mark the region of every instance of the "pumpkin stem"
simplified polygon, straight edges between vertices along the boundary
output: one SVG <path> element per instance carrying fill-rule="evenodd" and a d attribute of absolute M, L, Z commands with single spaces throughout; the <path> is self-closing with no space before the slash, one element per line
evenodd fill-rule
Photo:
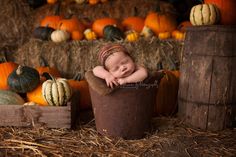
<path fill-rule="evenodd" d="M 61 0 L 58 0 L 56 4 L 55 5 L 54 11 L 54 15 L 60 15 L 61 4 Z"/>
<path fill-rule="evenodd" d="M 79 72 L 75 74 L 73 78 L 73 80 L 80 81 L 82 78 L 81 73 Z"/>
<path fill-rule="evenodd" d="M 63 23 L 61 21 L 58 26 L 59 31 Z"/>
<path fill-rule="evenodd" d="M 17 75 L 21 75 L 23 71 L 22 68 L 24 67 L 20 65 L 17 67 L 16 73 Z"/>
<path fill-rule="evenodd" d="M 47 61 L 41 56 L 40 55 L 39 62 L 40 66 L 44 67 L 48 67 L 49 66 Z"/>
<path fill-rule="evenodd" d="M 160 3 L 160 1 L 158 0 L 157 3 L 156 12 L 159 12 L 157 13 L 161 12 Z"/>
<path fill-rule="evenodd" d="M 163 70 L 163 66 L 162 61 L 158 63 L 157 64 L 157 70 Z"/>
<path fill-rule="evenodd" d="M 0 63 L 4 63 L 7 62 L 6 53 L 4 51 L 2 55 L 2 52 L 0 58 Z"/>
<path fill-rule="evenodd" d="M 44 72 L 40 75 L 46 78 L 46 80 L 51 80 L 55 82 L 56 80 L 51 74 L 47 72 Z"/>
<path fill-rule="evenodd" d="M 134 8 L 134 16 L 138 16 L 138 10 L 136 6 Z"/>

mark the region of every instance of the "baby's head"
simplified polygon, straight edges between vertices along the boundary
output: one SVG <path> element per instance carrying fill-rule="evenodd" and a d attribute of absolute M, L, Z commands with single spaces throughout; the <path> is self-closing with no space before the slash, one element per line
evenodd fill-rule
<path fill-rule="evenodd" d="M 99 59 L 100 63 L 104 66 L 104 68 L 108 70 L 114 77 L 119 78 L 123 78 L 128 76 L 134 72 L 135 70 L 135 65 L 126 48 L 120 44 L 106 44 L 100 49 L 99 54 Z"/>

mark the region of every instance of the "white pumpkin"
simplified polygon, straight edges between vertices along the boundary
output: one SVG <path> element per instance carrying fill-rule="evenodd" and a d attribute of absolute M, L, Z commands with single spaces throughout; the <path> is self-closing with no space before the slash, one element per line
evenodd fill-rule
<path fill-rule="evenodd" d="M 62 30 L 56 30 L 54 31 L 53 31 L 51 35 L 51 40 L 54 42 L 58 42 L 56 43 L 66 41 L 70 38 L 70 33 L 66 31 Z"/>
<path fill-rule="evenodd" d="M 43 97 L 48 104 L 52 106 L 61 106 L 66 105 L 66 104 L 71 97 L 72 95 L 72 90 L 67 80 L 67 79 L 62 78 L 58 78 L 56 79 L 51 76 L 50 76 L 52 80 L 48 80 L 43 83 L 42 87 L 42 91 Z"/>
<path fill-rule="evenodd" d="M 213 4 L 201 4 L 194 6 L 191 8 L 190 17 L 190 21 L 192 25 L 212 25 L 218 23 L 220 19 L 220 12 L 218 8 Z"/>
<path fill-rule="evenodd" d="M 144 26 L 140 34 L 140 35 L 145 37 L 146 38 L 151 37 L 155 34 L 153 32 L 149 27 L 145 26 Z"/>

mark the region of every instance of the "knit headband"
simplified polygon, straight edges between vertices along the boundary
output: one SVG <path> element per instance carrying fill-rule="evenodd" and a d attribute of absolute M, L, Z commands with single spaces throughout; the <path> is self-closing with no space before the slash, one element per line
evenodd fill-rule
<path fill-rule="evenodd" d="M 106 44 L 108 45 L 104 45 L 100 50 L 98 54 L 98 58 L 100 63 L 103 65 L 104 65 L 107 58 L 112 54 L 116 52 L 122 52 L 127 53 L 127 49 L 123 46 L 119 44 Z"/>

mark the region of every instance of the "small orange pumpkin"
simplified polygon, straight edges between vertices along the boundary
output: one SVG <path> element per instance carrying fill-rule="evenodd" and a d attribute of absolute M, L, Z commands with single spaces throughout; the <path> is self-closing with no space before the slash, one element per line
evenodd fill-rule
<path fill-rule="evenodd" d="M 110 25 L 115 25 L 119 28 L 121 29 L 121 27 L 119 23 L 116 19 L 107 17 L 108 18 L 103 18 L 95 20 L 92 25 L 92 29 L 98 36 L 99 37 L 103 37 L 103 30 L 105 26 Z"/>
<path fill-rule="evenodd" d="M 47 64 L 46 60 L 42 57 L 41 56 L 39 62 L 40 60 L 40 66 L 35 68 L 37 69 L 36 70 L 38 71 L 40 76 L 45 72 L 50 73 L 52 76 L 57 77 L 61 77 L 60 72 L 59 73 L 58 69 L 51 67 L 49 67 L 48 62 Z"/>
<path fill-rule="evenodd" d="M 162 40 L 165 39 L 167 39 L 171 37 L 171 33 L 169 32 L 162 32 L 158 34 L 158 38 Z"/>
<path fill-rule="evenodd" d="M 185 32 L 180 31 L 178 30 L 174 30 L 171 34 L 172 37 L 177 40 L 184 40 L 185 38 Z"/>
<path fill-rule="evenodd" d="M 83 33 L 77 30 L 75 32 L 74 30 L 71 34 L 71 39 L 74 40 L 82 40 L 84 36 Z"/>
<path fill-rule="evenodd" d="M 129 17 L 123 20 L 122 22 L 122 26 L 123 26 L 125 30 L 133 30 L 139 33 L 141 32 L 144 26 L 144 18 L 139 17 L 135 16 L 131 17 Z"/>
<path fill-rule="evenodd" d="M 18 67 L 18 64 L 17 64 L 13 62 L 8 62 L 5 57 L 5 55 L 0 62 L 0 89 L 4 90 L 8 90 L 9 88 L 8 84 L 7 83 L 8 76 Z"/>
<path fill-rule="evenodd" d="M 178 26 L 177 29 L 181 31 L 186 31 L 186 27 L 188 27 L 192 26 L 191 22 L 189 21 L 185 21 L 181 22 Z"/>
<path fill-rule="evenodd" d="M 42 80 L 41 80 L 40 84 L 33 90 L 29 92 L 27 92 L 26 97 L 27 97 L 27 101 L 32 102 L 34 102 L 39 105 L 44 106 L 48 106 L 48 104 L 44 99 L 42 93 L 42 86 L 43 80 L 46 80 L 44 79 Z"/>
<path fill-rule="evenodd" d="M 80 80 L 80 74 L 76 74 L 74 78 L 73 79 L 69 79 L 68 82 L 72 89 L 74 91 L 72 92 L 79 91 L 80 95 L 80 98 L 79 109 L 89 109 L 93 106 L 91 106 L 92 102 L 91 104 L 91 99 L 89 91 L 89 87 L 87 81 L 85 80 Z"/>

